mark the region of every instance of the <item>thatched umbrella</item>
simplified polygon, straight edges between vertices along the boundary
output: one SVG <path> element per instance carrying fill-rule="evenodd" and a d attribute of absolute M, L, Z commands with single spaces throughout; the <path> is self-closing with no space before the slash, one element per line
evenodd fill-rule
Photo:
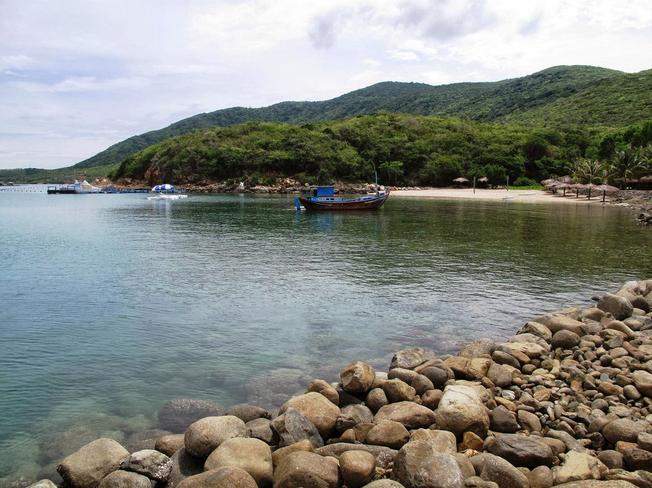
<path fill-rule="evenodd" d="M 470 181 L 466 178 L 462 177 L 459 177 L 453 180 L 454 182 L 462 184 L 463 183 L 467 183 Z"/>
<path fill-rule="evenodd" d="M 585 187 L 585 185 L 580 183 L 578 183 L 569 185 L 570 190 L 571 189 L 574 189 L 576 192 L 576 198 L 579 198 L 579 191 L 584 189 Z"/>
<path fill-rule="evenodd" d="M 595 186 L 595 190 L 602 191 L 603 195 L 602 200 L 603 204 L 606 200 L 606 194 L 608 193 L 612 194 L 618 192 L 619 190 L 618 188 L 607 184 L 603 184 L 601 185 Z"/>
<path fill-rule="evenodd" d="M 557 180 L 563 183 L 571 184 L 572 183 L 572 179 L 569 175 L 561 177 Z"/>
<path fill-rule="evenodd" d="M 589 183 L 583 186 L 587 189 L 587 199 L 591 200 L 591 196 L 592 190 L 596 189 L 599 186 L 592 183 Z"/>
<path fill-rule="evenodd" d="M 485 183 L 486 183 L 490 180 L 485 176 L 484 176 L 480 178 L 479 177 L 478 182 Z"/>
<path fill-rule="evenodd" d="M 541 185 L 545 187 L 546 186 L 555 182 L 557 180 L 551 179 L 545 179 L 540 182 Z"/>
<path fill-rule="evenodd" d="M 563 195 L 565 198 L 566 194 L 566 190 L 573 187 L 574 186 L 568 183 L 562 182 L 555 185 L 556 190 L 557 189 L 562 189 L 563 191 Z"/>

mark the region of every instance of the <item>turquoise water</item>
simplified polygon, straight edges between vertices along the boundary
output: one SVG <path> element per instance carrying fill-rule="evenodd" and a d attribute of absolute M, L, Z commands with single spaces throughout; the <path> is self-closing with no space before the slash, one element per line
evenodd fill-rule
<path fill-rule="evenodd" d="M 505 338 L 527 319 L 543 311 L 578 303 L 587 304 L 592 293 L 606 291 L 631 278 L 652 277 L 652 231 L 636 226 L 629 210 L 596 206 L 392 199 L 377 213 L 337 214 L 296 214 L 292 209 L 292 197 L 196 196 L 177 202 L 150 202 L 142 195 L 53 196 L 0 192 L 0 477 L 28 479 L 51 475 L 56 459 L 99 435 L 109 435 L 126 443 L 142 430 L 156 427 L 155 412 L 164 401 L 180 396 L 212 399 L 227 406 L 245 400 L 272 406 L 316 376 L 333 379 L 339 367 L 353 359 L 365 359 L 385 367 L 392 350 L 417 344 L 450 353 L 462 342 L 479 337 Z"/>

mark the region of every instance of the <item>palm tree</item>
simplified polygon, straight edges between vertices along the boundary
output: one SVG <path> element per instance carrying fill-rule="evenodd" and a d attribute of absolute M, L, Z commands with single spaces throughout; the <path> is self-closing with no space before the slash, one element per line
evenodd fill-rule
<path fill-rule="evenodd" d="M 626 185 L 628 179 L 631 179 L 635 173 L 649 165 L 649 159 L 647 155 L 648 150 L 643 148 L 635 149 L 630 147 L 623 150 L 619 150 L 615 152 L 612 162 L 612 165 L 614 172 L 622 181 L 621 186 Z"/>
<path fill-rule="evenodd" d="M 584 158 L 580 158 L 575 162 L 575 166 L 573 172 L 573 176 L 575 180 L 584 183 L 601 183 L 606 181 L 609 171 L 609 167 L 600 161 Z"/>

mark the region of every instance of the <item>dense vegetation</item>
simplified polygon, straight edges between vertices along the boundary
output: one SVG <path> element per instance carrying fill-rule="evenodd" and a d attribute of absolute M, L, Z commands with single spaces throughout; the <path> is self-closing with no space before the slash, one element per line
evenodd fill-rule
<path fill-rule="evenodd" d="M 329 144 L 340 143 L 368 163 L 373 160 L 366 151 L 344 136 L 336 134 L 338 127 L 344 131 L 362 122 L 345 121 L 324 126 L 324 122 L 344 119 L 367 114 L 397 113 L 419 115 L 434 115 L 481 122 L 493 122 L 502 126 L 480 126 L 455 120 L 446 123 L 440 120 L 436 129 L 430 121 L 431 130 L 444 130 L 438 135 L 410 134 L 398 124 L 396 133 L 390 136 L 391 124 L 380 131 L 389 140 L 413 139 L 425 144 L 468 132 L 476 134 L 467 145 L 420 148 L 421 166 L 403 157 L 407 149 L 392 149 L 392 159 L 374 159 L 398 180 L 401 172 L 405 181 L 425 181 L 426 167 L 446 156 L 452 166 L 460 165 L 462 173 L 468 173 L 474 168 L 500 163 L 511 175 L 526 175 L 530 177 L 557 172 L 570 162 L 566 158 L 583 156 L 595 136 L 644 121 L 652 115 L 652 70 L 631 74 L 592 66 L 558 66 L 521 78 L 485 83 L 460 83 L 438 86 L 416 83 L 384 82 L 322 102 L 285 102 L 262 108 L 236 107 L 193 116 L 162 129 L 131 137 L 74 166 L 53 171 L 33 170 L 0 171 L 0 180 L 29 181 L 57 181 L 83 175 L 87 176 L 106 175 L 114 166 L 129 158 L 121 172 L 137 174 L 126 170 L 153 152 L 147 151 L 135 159 L 132 155 L 170 138 L 209 128 L 226 127 L 254 122 L 275 122 L 318 125 L 292 129 L 279 126 L 277 132 L 287 133 L 325 150 Z M 212 137 L 226 138 L 234 149 L 239 143 L 248 144 L 233 153 L 249 154 L 253 142 L 239 135 L 244 129 L 216 131 Z M 239 175 L 275 171 L 276 156 L 270 155 L 269 163 L 244 162 Z M 463 153 L 481 140 L 496 149 L 500 146 L 512 148 L 509 155 L 499 152 L 493 156 L 481 149 L 474 154 Z M 193 145 L 210 135 L 202 134 L 168 143 L 171 148 L 186 142 Z M 525 154 L 523 138 L 530 139 L 530 149 L 541 152 L 541 140 L 548 148 L 540 154 Z M 258 132 L 271 131 L 272 125 L 247 125 Z M 365 143 L 375 147 L 389 147 L 384 139 Z M 319 157 L 323 159 L 342 149 L 338 145 Z M 317 176 L 309 171 L 315 166 L 305 162 L 306 173 Z M 253 161 L 260 161 L 263 156 L 257 152 Z M 503 138 L 513 136 L 517 138 L 509 143 Z M 208 166 L 222 166 L 218 159 Z M 404 165 L 403 171 L 396 168 L 398 161 Z M 218 174 L 231 174 L 222 168 Z M 203 173 L 216 178 L 216 172 Z M 211 146 L 210 142 L 201 142 L 201 146 Z M 514 124 L 527 125 L 527 130 Z M 342 173 L 325 169 L 332 174 Z M 396 169 L 389 170 L 390 162 Z M 409 117 L 400 120 L 417 120 Z"/>
<path fill-rule="evenodd" d="M 147 179 L 152 183 L 161 181 L 188 182 L 246 179 L 254 183 L 268 183 L 280 176 L 294 176 L 301 181 L 325 183 L 334 180 L 371 180 L 375 163 L 382 181 L 387 184 L 448 185 L 458 176 L 486 176 L 494 184 L 504 183 L 507 176 L 513 181 L 519 179 L 525 184 L 555 175 L 567 174 L 573 170 L 574 161 L 588 157 L 597 158 L 605 149 L 603 140 L 614 140 L 614 151 L 630 145 L 632 138 L 645 138 L 645 145 L 652 140 L 652 123 L 631 127 L 625 131 L 601 133 L 575 129 L 534 129 L 516 125 L 492 124 L 429 116 L 379 114 L 314 124 L 296 125 L 262 122 L 254 122 L 228 127 L 207 129 L 163 141 L 127 158 L 111 176 L 117 178 Z"/>

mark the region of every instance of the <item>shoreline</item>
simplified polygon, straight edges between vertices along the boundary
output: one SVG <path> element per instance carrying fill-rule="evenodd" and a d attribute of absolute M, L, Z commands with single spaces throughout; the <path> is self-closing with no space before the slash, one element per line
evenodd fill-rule
<path fill-rule="evenodd" d="M 280 411 L 264 406 L 241 404 L 225 409 L 212 401 L 185 399 L 170 400 L 158 411 L 158 436 L 144 439 L 131 453 L 114 440 L 104 438 L 90 442 L 61 461 L 57 470 L 71 488 L 115 488 L 121 486 L 165 486 L 169 488 L 276 487 L 348 486 L 376 488 L 449 487 L 618 487 L 651 486 L 652 460 L 652 280 L 626 282 L 618 292 L 597 297 L 595 306 L 558 310 L 533 319 L 504 342 L 481 339 L 462 346 L 457 355 L 438 355 L 420 346 L 395 352 L 386 373 L 358 360 L 343 366 L 338 383 L 312 379 L 305 391 L 288 398 Z M 37 488 L 54 488 L 51 480 L 40 480 Z M 571 484 L 582 480 L 591 484 Z"/>
<path fill-rule="evenodd" d="M 570 196 L 565 197 L 549 193 L 544 190 L 492 189 L 476 189 L 475 193 L 470 189 L 432 188 L 434 189 L 398 189 L 391 192 L 392 196 L 406 198 L 440 199 L 488 201 L 497 201 L 527 203 L 591 204 L 603 204 L 601 195 L 594 196 L 589 200 L 583 195 L 578 198 Z M 614 204 L 611 198 L 607 197 L 605 204 Z"/>

